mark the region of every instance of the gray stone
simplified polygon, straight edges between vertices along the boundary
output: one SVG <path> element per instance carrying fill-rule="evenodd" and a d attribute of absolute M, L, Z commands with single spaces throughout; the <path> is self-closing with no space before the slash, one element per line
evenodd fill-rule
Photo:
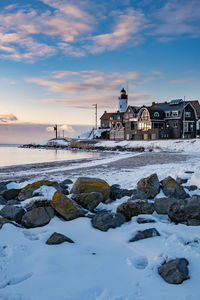
<path fill-rule="evenodd" d="M 8 201 L 7 201 L 6 205 L 22 205 L 20 204 L 22 203 L 17 200 L 10 200 Z"/>
<path fill-rule="evenodd" d="M 32 199 L 34 200 L 29 203 L 25 205 L 25 209 L 28 211 L 29 211 L 35 208 L 40 207 L 51 207 L 50 201 L 48 200 L 36 200 Z"/>
<path fill-rule="evenodd" d="M 68 198 L 63 194 L 59 192 L 56 192 L 53 197 L 50 203 L 51 203 L 52 208 L 61 216 L 67 221 L 72 220 L 85 215 L 86 213 L 86 211 L 81 208 L 76 202 Z"/>
<path fill-rule="evenodd" d="M 133 190 L 123 189 L 120 188 L 119 185 L 112 185 L 110 191 L 110 199 L 114 200 L 119 199 L 125 196 L 129 196 L 129 197 L 133 194 Z"/>
<path fill-rule="evenodd" d="M 187 178 L 183 178 L 177 177 L 176 180 L 178 184 L 184 184 L 188 182 L 188 179 Z"/>
<path fill-rule="evenodd" d="M 58 184 L 61 186 L 65 186 L 69 184 L 73 184 L 73 181 L 69 179 L 66 179 Z"/>
<path fill-rule="evenodd" d="M 160 189 L 160 184 L 156 173 L 155 173 L 145 178 L 141 179 L 137 184 L 137 190 L 141 193 L 145 195 L 147 199 L 151 199 L 153 198 L 159 193 Z"/>
<path fill-rule="evenodd" d="M 11 221 L 5 218 L 1 217 L 0 218 L 0 230 L 2 228 L 4 224 L 8 223 L 12 222 Z"/>
<path fill-rule="evenodd" d="M 18 223 L 21 223 L 21 220 L 24 214 L 25 214 L 25 210 L 22 208 L 17 206 L 7 205 L 5 206 L 0 211 L 0 215 L 7 219 L 14 221 Z"/>
<path fill-rule="evenodd" d="M 97 214 L 92 218 L 92 223 L 93 227 L 102 231 L 106 231 L 111 228 L 115 228 L 120 226 L 126 221 L 124 216 L 122 214 L 118 213 L 112 213 L 107 211 L 106 213 L 105 211 Z"/>
<path fill-rule="evenodd" d="M 140 224 L 153 223 L 157 222 L 153 219 L 145 218 L 140 217 L 138 218 L 137 219 L 137 223 Z"/>
<path fill-rule="evenodd" d="M 177 258 L 164 263 L 163 265 L 158 268 L 158 271 L 161 276 L 167 283 L 174 284 L 181 284 L 183 281 L 188 279 L 189 278 L 189 274 L 188 267 L 187 267 L 189 263 L 185 258 Z"/>
<path fill-rule="evenodd" d="M 130 242 L 134 242 L 139 240 L 153 237 L 158 236 L 160 236 L 159 232 L 154 228 L 148 228 L 150 229 L 146 229 L 142 231 L 137 231 L 135 235 L 128 241 Z"/>
<path fill-rule="evenodd" d="M 172 203 L 176 202 L 177 200 L 173 198 L 169 198 L 163 197 L 161 198 L 156 198 L 154 202 L 155 211 L 159 214 L 168 214 L 169 207 L 170 207 Z"/>
<path fill-rule="evenodd" d="M 0 194 L 0 205 L 5 205 L 7 202 Z"/>
<path fill-rule="evenodd" d="M 191 219 L 191 220 L 200 220 L 200 196 L 198 195 L 193 195 L 191 198 L 187 199 L 187 200 L 174 202 L 170 207 L 168 213 L 169 218 L 173 221 L 173 222 L 178 223 L 186 222 Z M 194 221 L 193 222 L 194 225 Z"/>
<path fill-rule="evenodd" d="M 124 203 L 123 203 L 117 207 L 117 212 L 122 214 L 125 216 L 126 220 L 126 221 L 130 221 L 133 216 L 137 216 L 141 214 L 152 214 L 154 211 L 154 204 L 149 202 L 145 200 L 137 200 L 135 201 L 128 201 Z"/>
<path fill-rule="evenodd" d="M 60 244 L 66 242 L 73 243 L 75 242 L 66 236 L 62 234 L 55 232 L 49 237 L 49 238 L 46 242 L 47 245 L 55 245 Z"/>
<path fill-rule="evenodd" d="M 25 213 L 22 218 L 22 220 L 21 222 L 23 226 L 27 228 L 31 228 L 43 226 L 49 223 L 51 219 L 51 218 L 48 213 L 48 212 L 45 207 L 37 207 L 39 208 L 35 208 L 30 211 Z"/>
<path fill-rule="evenodd" d="M 23 201 L 27 199 L 32 198 L 34 196 L 34 192 L 42 186 L 48 186 L 53 187 L 57 190 L 60 191 L 61 189 L 57 182 L 55 182 L 47 180 L 42 180 L 29 184 L 23 188 L 20 192 L 18 196 L 18 200 L 21 201 Z"/>
<path fill-rule="evenodd" d="M 98 192 L 102 193 L 104 201 L 108 199 L 110 195 L 110 188 L 109 184 L 105 181 L 101 179 L 97 178 L 81 177 L 79 177 L 74 184 L 71 190 L 71 193 L 77 194 L 84 193 Z"/>
<path fill-rule="evenodd" d="M 191 185 L 189 186 L 184 186 L 187 190 L 192 191 L 196 190 L 199 188 L 195 185 Z"/>
<path fill-rule="evenodd" d="M 103 197 L 102 193 L 94 192 L 90 193 L 88 193 L 74 194 L 73 199 L 75 201 L 80 205 L 86 209 L 90 211 L 92 211 L 97 207 L 99 203 L 103 201 Z"/>
<path fill-rule="evenodd" d="M 200 220 L 194 219 L 188 219 L 187 221 L 187 225 L 190 226 L 200 226 Z"/>
<path fill-rule="evenodd" d="M 21 189 L 10 189 L 5 191 L 4 191 L 2 195 L 6 200 L 12 200 L 17 198 Z"/>
<path fill-rule="evenodd" d="M 177 199 L 184 199 L 188 197 L 188 196 L 183 187 L 174 179 L 170 176 L 168 176 L 168 177 L 161 181 L 163 191 L 165 195 L 169 197 L 173 197 Z"/>

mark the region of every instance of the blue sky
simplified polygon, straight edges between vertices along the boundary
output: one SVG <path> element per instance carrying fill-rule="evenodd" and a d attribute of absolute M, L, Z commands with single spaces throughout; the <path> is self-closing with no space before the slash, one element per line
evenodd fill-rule
<path fill-rule="evenodd" d="M 0 85 L 1 91 L 0 130 L 0 143 L 12 142 L 14 136 L 16 142 L 28 142 L 28 138 L 38 141 L 52 135 L 51 124 L 58 123 L 68 136 L 73 136 L 91 127 L 94 122 L 94 110 L 91 105 L 97 102 L 99 118 L 104 110 L 111 111 L 117 110 L 117 100 L 121 86 L 128 87 L 130 105 L 138 105 L 149 104 L 153 101 L 169 100 L 174 98 L 199 99 L 200 73 L 200 6 L 199 0 L 163 1 L 144 0 L 134 1 L 129 0 L 97 1 L 37 0 L 31 1 L 20 0 L 16 1 L 0 0 Z M 22 131 L 27 133 L 27 138 L 22 137 Z"/>

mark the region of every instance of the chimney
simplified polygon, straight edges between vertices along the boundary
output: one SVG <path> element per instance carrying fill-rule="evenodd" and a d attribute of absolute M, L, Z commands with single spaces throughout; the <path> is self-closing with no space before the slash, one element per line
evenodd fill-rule
<path fill-rule="evenodd" d="M 157 102 L 152 102 L 152 106 L 154 106 L 156 103 Z"/>
<path fill-rule="evenodd" d="M 106 109 L 104 112 L 105 113 L 107 113 Z"/>

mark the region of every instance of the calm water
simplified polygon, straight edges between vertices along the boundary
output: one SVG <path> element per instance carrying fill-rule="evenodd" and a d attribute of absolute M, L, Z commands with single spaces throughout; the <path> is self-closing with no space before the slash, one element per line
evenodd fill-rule
<path fill-rule="evenodd" d="M 6 166 L 36 163 L 49 162 L 67 160 L 81 159 L 86 158 L 97 158 L 101 155 L 99 153 L 91 152 L 69 151 L 71 150 L 53 150 L 33 149 L 19 148 L 16 146 L 6 146 L 0 145 L 0 166 Z"/>

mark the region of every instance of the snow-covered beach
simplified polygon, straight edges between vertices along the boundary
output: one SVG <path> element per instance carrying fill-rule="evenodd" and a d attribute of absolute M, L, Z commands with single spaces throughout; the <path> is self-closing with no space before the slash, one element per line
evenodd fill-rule
<path fill-rule="evenodd" d="M 16 227 L 11 224 L 4 224 L 0 231 L 1 240 L 0 245 L 0 269 L 0 299 L 5 300 L 43 299 L 92 300 L 200 300 L 199 286 L 200 262 L 200 226 L 188 226 L 171 222 L 167 215 L 160 215 L 155 212 L 151 215 L 140 215 L 139 217 L 152 218 L 156 223 L 139 224 L 136 216 L 119 227 L 103 232 L 92 227 L 90 218 L 82 217 L 69 221 L 65 221 L 55 216 L 46 226 L 28 229 Z M 121 188 L 135 189 L 139 180 L 156 172 L 160 181 L 168 176 L 177 177 L 188 180 L 185 186 L 197 185 L 197 189 L 193 191 L 184 190 L 191 196 L 195 194 L 200 196 L 200 167 L 199 163 L 200 153 L 200 140 L 195 140 L 181 141 L 137 142 L 137 146 L 145 146 L 146 151 L 142 153 L 132 153 L 128 152 L 108 154 L 97 159 L 86 159 L 75 161 L 20 166 L 0 169 L 0 175 L 1 181 L 9 180 L 14 181 L 8 184 L 8 188 L 22 188 L 29 183 L 43 179 L 54 180 L 60 182 L 68 177 L 74 182 L 80 176 L 96 177 L 105 180 L 110 185 L 119 184 Z M 158 273 L 158 267 L 166 260 L 185 257 L 189 263 L 189 279 L 179 285 L 175 285 L 165 282 Z M 127 242 L 136 231 L 155 227 L 161 235 L 131 243 Z M 74 244 L 65 243 L 51 246 L 44 244 L 53 232 L 58 232 L 64 234 L 73 240 Z M 126 196 L 107 204 L 101 202 L 97 208 L 116 212 L 117 207 L 122 203 L 127 201 L 130 197 Z M 51 200 L 52 195 L 51 187 L 39 191 L 44 195 L 40 198 Z M 106 147 L 112 147 L 114 142 L 104 142 Z M 125 142 L 119 142 L 120 146 L 131 146 Z M 163 190 L 156 197 L 164 197 Z"/>

